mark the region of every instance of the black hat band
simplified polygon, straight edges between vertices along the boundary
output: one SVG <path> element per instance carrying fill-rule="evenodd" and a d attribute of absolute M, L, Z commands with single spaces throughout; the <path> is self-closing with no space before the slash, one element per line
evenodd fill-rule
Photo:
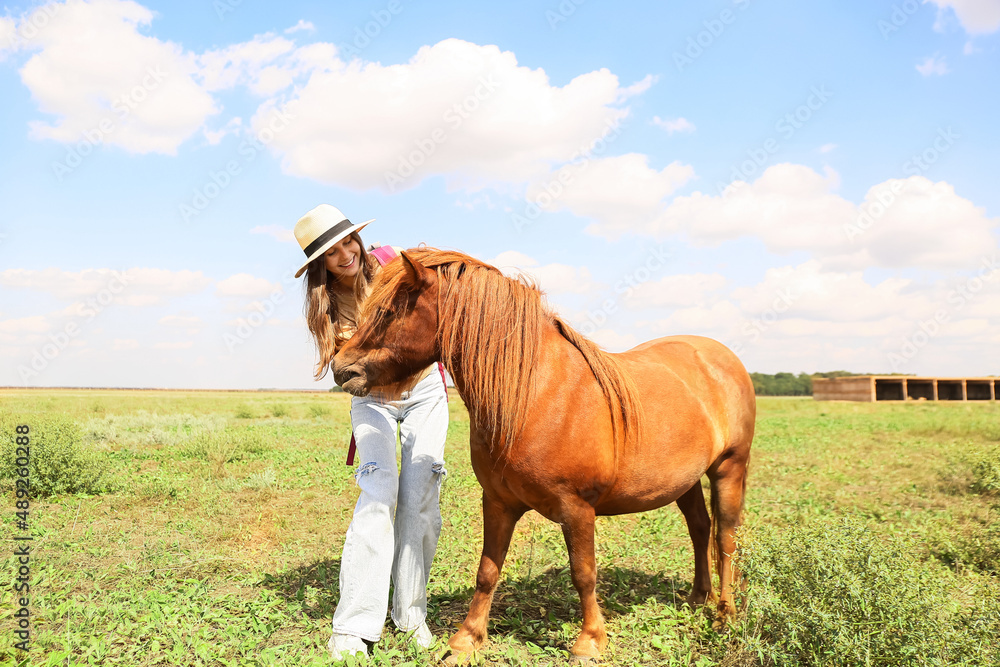
<path fill-rule="evenodd" d="M 353 225 L 347 218 L 338 223 L 321 234 L 317 238 L 304 248 L 304 252 L 307 257 L 311 257 L 313 253 L 323 246 L 328 240 L 335 237 Z"/>

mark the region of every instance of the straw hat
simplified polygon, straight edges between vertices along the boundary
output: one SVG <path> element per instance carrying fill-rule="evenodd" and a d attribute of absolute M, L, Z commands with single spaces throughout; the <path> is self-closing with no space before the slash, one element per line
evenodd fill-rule
<path fill-rule="evenodd" d="M 356 224 L 347 219 L 339 209 L 327 204 L 321 204 L 310 211 L 297 221 L 293 233 L 308 259 L 295 274 L 296 279 L 305 271 L 310 262 L 320 256 L 336 243 L 352 233 L 358 231 L 375 219 Z"/>

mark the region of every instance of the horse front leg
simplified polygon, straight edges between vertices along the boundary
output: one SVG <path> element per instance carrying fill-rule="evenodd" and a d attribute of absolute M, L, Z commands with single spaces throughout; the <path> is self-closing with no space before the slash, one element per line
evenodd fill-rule
<path fill-rule="evenodd" d="M 596 590 L 597 577 L 595 551 L 595 511 L 591 505 L 574 506 L 562 522 L 563 533 L 568 549 L 573 583 L 580 597 L 583 616 L 582 631 L 571 650 L 572 657 L 578 661 L 588 661 L 598 658 L 606 647 L 608 640 L 603 617 L 597 601 Z"/>
<path fill-rule="evenodd" d="M 481 558 L 476 581 L 476 587 L 468 614 L 459 630 L 449 639 L 449 645 L 453 653 L 449 662 L 455 663 L 463 661 L 465 655 L 480 648 L 486 639 L 489 614 L 493 596 L 509 546 L 515 525 L 522 515 L 527 511 L 528 507 L 510 507 L 497 500 L 488 498 L 484 491 L 483 498 L 484 538 Z"/>

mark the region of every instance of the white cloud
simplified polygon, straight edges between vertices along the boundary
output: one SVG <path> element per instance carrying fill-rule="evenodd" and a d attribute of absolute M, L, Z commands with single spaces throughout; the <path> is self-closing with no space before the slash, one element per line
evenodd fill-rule
<path fill-rule="evenodd" d="M 234 117 L 227 122 L 220 130 L 212 130 L 205 126 L 202 131 L 209 145 L 218 145 L 228 134 L 237 134 L 242 126 L 242 119 L 238 117 Z"/>
<path fill-rule="evenodd" d="M 534 258 L 517 251 L 505 251 L 495 257 L 484 261 L 497 267 L 506 275 L 512 277 L 525 276 L 547 294 L 586 293 L 594 291 L 599 286 L 593 282 L 588 267 L 578 267 L 557 263 L 541 265 Z"/>
<path fill-rule="evenodd" d="M 218 282 L 216 288 L 216 295 L 221 296 L 248 297 L 265 297 L 274 292 L 282 292 L 280 283 L 272 283 L 265 279 L 256 277 L 246 273 L 238 273 Z"/>
<path fill-rule="evenodd" d="M 964 30 L 971 34 L 980 34 L 991 33 L 1000 28 L 1000 1 L 996 0 L 928 0 L 938 6 L 940 12 L 944 12 L 949 8 L 953 10 Z M 941 29 L 941 15 L 935 26 L 937 29 Z"/>
<path fill-rule="evenodd" d="M 202 318 L 195 316 L 170 315 L 159 318 L 158 323 L 165 326 L 174 327 L 184 327 L 189 328 L 199 326 L 202 322 Z"/>
<path fill-rule="evenodd" d="M 575 215 L 599 221 L 591 229 L 599 229 L 602 234 L 613 237 L 644 227 L 661 215 L 665 207 L 665 198 L 694 177 L 694 168 L 676 161 L 658 171 L 648 165 L 648 156 L 636 153 L 588 160 L 581 163 L 571 163 L 536 181 L 528 188 L 527 199 L 550 211 L 569 210 Z"/>
<path fill-rule="evenodd" d="M 702 303 L 706 300 L 708 294 L 722 289 L 726 283 L 726 278 L 720 274 L 710 274 L 699 273 L 695 274 L 670 275 L 655 281 L 647 281 L 636 286 L 626 298 L 626 305 L 633 309 L 668 306 L 690 306 Z"/>
<path fill-rule="evenodd" d="M 0 17 L 0 61 L 4 58 L 6 51 L 11 51 L 16 50 L 17 32 L 17 23 L 13 18 L 7 17 Z"/>
<path fill-rule="evenodd" d="M 508 269 L 538 266 L 537 260 L 523 253 L 513 250 L 509 250 L 503 252 L 492 258 L 481 260 L 495 266 L 503 271 Z"/>
<path fill-rule="evenodd" d="M 662 128 L 670 135 L 678 132 L 691 133 L 695 131 L 695 125 L 686 119 L 682 117 L 674 119 L 662 119 L 658 116 L 654 116 L 652 123 Z"/>
<path fill-rule="evenodd" d="M 188 349 L 193 348 L 193 341 L 180 341 L 178 342 L 163 342 L 155 343 L 152 347 L 155 349 L 171 350 Z"/>
<path fill-rule="evenodd" d="M 290 34 L 299 31 L 315 32 L 316 28 L 312 22 L 301 19 L 295 25 L 284 30 L 284 34 Z"/>
<path fill-rule="evenodd" d="M 112 341 L 111 349 L 115 351 L 131 350 L 140 348 L 139 342 L 135 339 L 119 339 L 117 338 Z"/>
<path fill-rule="evenodd" d="M 681 232 L 697 243 L 709 245 L 745 236 L 760 238 L 771 252 L 785 253 L 805 249 L 821 259 L 828 268 L 848 269 L 872 266 L 964 269 L 976 264 L 976 258 L 998 248 L 994 231 L 999 220 L 985 216 L 985 210 L 955 193 L 954 187 L 945 182 L 934 183 L 923 176 L 887 180 L 872 187 L 859 205 L 847 200 L 834 192 L 840 181 L 835 171 L 828 169 L 824 177 L 804 165 L 784 164 L 770 166 L 755 183 L 734 182 L 724 195 L 712 196 L 698 192 L 675 198 L 660 216 L 630 230 L 635 233 L 662 236 Z M 622 229 L 602 222 L 592 226 L 596 232 L 613 238 Z"/>
<path fill-rule="evenodd" d="M 265 234 L 271 236 L 281 242 L 296 243 L 293 230 L 285 228 L 279 225 L 258 225 L 250 230 L 250 234 Z"/>
<path fill-rule="evenodd" d="M 826 154 L 831 152 L 837 148 L 837 144 L 833 143 L 828 143 L 823 145 L 818 149 L 820 153 Z"/>
<path fill-rule="evenodd" d="M 42 333 L 46 332 L 51 328 L 45 316 L 39 315 L 13 319 L 0 320 L 0 333 L 7 334 Z"/>
<path fill-rule="evenodd" d="M 268 33 L 244 42 L 199 54 L 184 50 L 180 45 L 142 34 L 155 17 L 152 11 L 130 0 L 70 0 L 65 4 L 50 4 L 35 13 L 50 12 L 43 29 L 31 32 L 31 40 L 17 39 L 19 48 L 35 52 L 20 71 L 23 83 L 28 87 L 42 112 L 56 116 L 55 121 L 30 121 L 31 137 L 65 142 L 116 145 L 130 152 L 175 154 L 179 145 L 201 129 L 210 146 L 242 128 L 240 118 L 227 119 L 217 131 L 204 126 L 208 119 L 222 110 L 211 93 L 243 85 L 256 95 L 269 96 L 292 85 L 296 78 L 336 61 L 336 46 L 317 42 L 297 49 L 291 40 Z M 13 36 L 19 24 L 11 18 L 0 19 L 0 35 Z M 32 17 L 21 18 L 22 33 Z M 311 25 L 301 21 L 295 29 L 308 29 Z"/>
<path fill-rule="evenodd" d="M 634 334 L 630 333 L 621 333 L 615 330 L 607 328 L 603 328 L 594 331 L 589 337 L 601 347 L 612 352 L 622 352 L 636 346 L 639 342 Z"/>
<path fill-rule="evenodd" d="M 675 310 L 667 317 L 652 321 L 640 321 L 636 323 L 640 326 L 648 326 L 658 335 L 680 335 L 685 334 L 708 335 L 718 335 L 722 332 L 728 332 L 743 319 L 741 312 L 735 304 L 726 300 L 722 300 L 709 305 L 694 306 Z"/>
<path fill-rule="evenodd" d="M 889 316 L 916 317 L 926 310 L 928 300 L 911 280 L 890 277 L 873 287 L 864 280 L 861 271 L 841 272 L 828 271 L 818 260 L 810 260 L 796 266 L 775 267 L 767 270 L 762 281 L 754 286 L 735 289 L 728 295 L 746 316 L 756 316 L 770 309 L 796 317 L 827 322 L 858 322 L 875 320 Z"/>
<path fill-rule="evenodd" d="M 955 364 L 992 355 L 1000 316 L 1000 268 L 995 257 L 979 266 L 970 266 L 965 274 L 923 283 L 894 277 L 870 285 L 859 270 L 842 273 L 828 270 L 817 260 L 767 270 L 759 283 L 709 295 L 705 303 L 674 310 L 665 317 L 636 323 L 646 335 L 698 334 L 710 336 L 742 350 L 741 355 L 751 370 L 829 370 L 846 367 L 858 371 L 884 372 L 888 371 L 970 373 Z M 905 367 L 893 367 L 905 342 L 915 338 L 927 349 Z"/>
<path fill-rule="evenodd" d="M 295 43 L 289 39 L 268 34 L 256 36 L 249 41 L 206 52 L 197 57 L 201 77 L 206 90 L 214 91 L 232 88 L 238 85 L 248 86 L 253 92 L 262 95 L 272 94 L 291 84 L 294 76 L 292 71 L 270 65 L 280 57 L 292 53 L 295 49 Z"/>
<path fill-rule="evenodd" d="M 611 124 L 622 120 L 629 112 L 614 105 L 650 86 L 651 78 L 622 89 L 616 76 L 604 69 L 582 74 L 561 87 L 551 86 L 544 70 L 518 66 L 515 55 L 491 45 L 482 46 L 456 39 L 447 39 L 432 46 L 423 46 L 407 63 L 384 66 L 378 63 L 344 62 L 331 57 L 327 71 L 315 71 L 288 103 L 262 106 L 252 124 L 261 130 L 276 105 L 283 110 L 296 101 L 294 121 L 268 145 L 282 156 L 285 172 L 360 189 L 379 188 L 395 190 L 413 187 L 426 177 L 444 174 L 468 188 L 499 181 L 521 183 L 548 172 L 552 164 L 564 162 L 581 152 Z"/>
<path fill-rule="evenodd" d="M 84 299 L 88 297 L 102 297 L 106 292 L 117 304 L 137 306 L 158 303 L 162 297 L 196 293 L 205 288 L 211 281 L 201 273 L 187 270 L 177 271 L 138 267 L 120 271 L 109 269 L 87 269 L 77 272 L 69 272 L 51 267 L 43 270 L 25 269 L 8 269 L 0 272 L 0 284 L 11 288 L 30 289 L 46 292 L 60 299 Z"/>
<path fill-rule="evenodd" d="M 85 139 L 90 142 L 116 145 L 130 152 L 175 154 L 178 145 L 197 131 L 209 115 L 219 112 L 213 100 L 195 81 L 198 71 L 194 56 L 175 44 L 144 35 L 139 30 L 152 22 L 153 12 L 129 0 L 68 0 L 23 48 L 36 51 L 20 70 L 22 81 L 29 88 L 41 111 L 56 116 L 53 122 L 33 121 L 29 123 L 32 138 L 74 143 Z"/>
<path fill-rule="evenodd" d="M 915 66 L 917 70 L 922 76 L 942 75 L 946 74 L 950 71 L 943 56 L 938 56 L 929 56 Z"/>
<path fill-rule="evenodd" d="M 447 175 L 453 185 L 477 189 L 496 183 L 524 184 L 589 149 L 592 142 L 629 114 L 625 101 L 648 90 L 655 79 L 651 75 L 626 87 L 606 68 L 582 74 L 563 86 L 552 86 L 544 70 L 519 66 L 513 53 L 452 38 L 421 49 L 406 63 L 388 65 L 356 59 L 345 63 L 334 44 L 318 42 L 298 47 L 292 38 L 267 32 L 248 41 L 198 53 L 145 34 L 155 15 L 151 10 L 130 0 L 68 0 L 47 22 L 45 29 L 19 47 L 33 52 L 20 73 L 42 112 L 55 118 L 29 122 L 32 138 L 119 146 L 129 152 L 175 154 L 180 144 L 200 131 L 211 146 L 231 133 L 264 131 L 278 109 L 294 120 L 269 143 L 288 173 L 355 188 L 406 189 L 433 175 Z M 240 87 L 266 99 L 245 129 L 239 118 L 221 118 L 213 128 L 205 125 L 222 107 L 212 94 Z M 13 34 L 18 24 L 7 17 L 0 24 L 0 34 Z M 302 20 L 286 33 L 313 30 L 312 24 Z"/>

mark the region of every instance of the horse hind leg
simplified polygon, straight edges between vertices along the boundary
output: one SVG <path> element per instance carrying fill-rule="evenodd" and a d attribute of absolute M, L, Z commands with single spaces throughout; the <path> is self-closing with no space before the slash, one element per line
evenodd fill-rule
<path fill-rule="evenodd" d="M 700 479 L 676 501 L 686 521 L 694 552 L 695 570 L 691 593 L 687 596 L 687 603 L 694 607 L 716 599 L 713 592 L 709 554 L 709 545 L 711 537 L 711 521 L 707 510 Z"/>
<path fill-rule="evenodd" d="M 735 532 L 742 522 L 742 513 L 744 502 L 749 451 L 733 453 L 724 457 L 709 470 L 712 492 L 712 520 L 715 527 L 715 549 L 717 565 L 720 581 L 720 590 L 717 608 L 718 618 L 720 625 L 735 618 L 736 611 L 733 595 L 733 588 L 741 579 L 740 572 L 733 559 L 736 547 L 735 540 Z"/>

